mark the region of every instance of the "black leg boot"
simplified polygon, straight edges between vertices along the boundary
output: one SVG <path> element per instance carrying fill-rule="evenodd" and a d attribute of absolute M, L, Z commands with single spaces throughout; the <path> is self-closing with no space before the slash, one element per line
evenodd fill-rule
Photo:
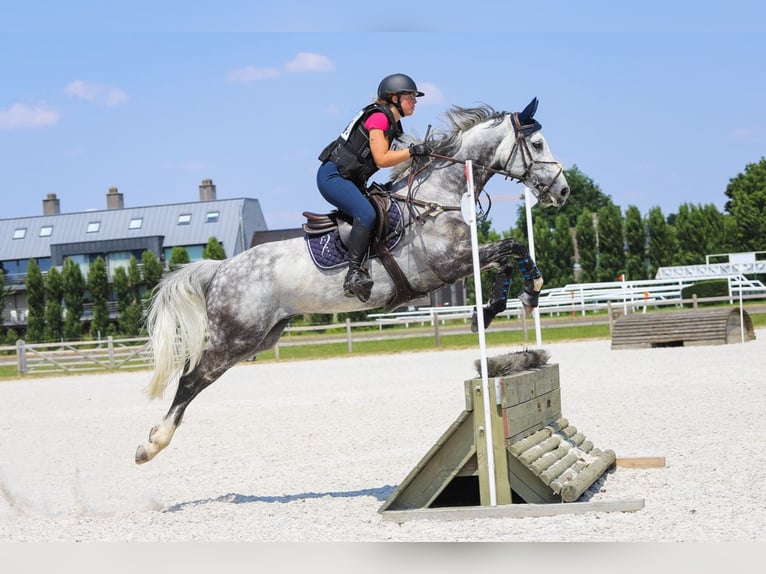
<path fill-rule="evenodd" d="M 363 225 L 359 219 L 355 218 L 353 224 L 348 243 L 349 261 L 349 267 L 344 283 L 344 292 L 345 296 L 350 297 L 356 296 L 360 301 L 365 302 L 369 299 L 373 283 L 367 270 L 363 265 L 364 258 L 367 253 L 371 230 Z"/>
<path fill-rule="evenodd" d="M 505 310 L 507 302 L 507 295 L 510 281 L 507 274 L 500 272 L 495 278 L 489 302 L 482 307 L 484 323 L 485 330 L 497 314 Z M 474 308 L 472 318 L 471 331 L 475 333 L 478 332 L 478 320 L 476 312 L 476 308 Z"/>
<path fill-rule="evenodd" d="M 529 316 L 538 305 L 539 296 L 543 283 L 542 275 L 533 260 L 528 255 L 518 259 L 517 264 L 525 282 L 524 290 L 520 293 L 519 298 L 526 314 Z"/>

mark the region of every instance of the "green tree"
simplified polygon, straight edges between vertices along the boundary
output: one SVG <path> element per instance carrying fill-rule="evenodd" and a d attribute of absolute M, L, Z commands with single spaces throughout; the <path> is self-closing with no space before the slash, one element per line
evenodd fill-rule
<path fill-rule="evenodd" d="M 119 315 L 119 333 L 131 337 L 139 335 L 141 331 L 142 311 L 136 288 L 133 283 L 129 275 L 130 265 L 127 272 L 124 267 L 118 267 L 115 271 L 113 279 L 113 288 L 116 296 Z M 135 258 L 132 258 L 132 263 L 136 262 Z M 134 268 L 138 269 L 137 263 Z"/>
<path fill-rule="evenodd" d="M 674 266 L 677 262 L 678 246 L 674 227 L 669 224 L 659 207 L 654 207 L 649 210 L 647 218 L 648 250 L 649 265 L 648 276 L 653 279 L 660 267 L 667 266 Z"/>
<path fill-rule="evenodd" d="M 133 299 L 129 284 L 127 272 L 124 267 L 117 267 L 114 272 L 113 279 L 113 290 L 116 298 L 118 314 L 122 314 Z"/>
<path fill-rule="evenodd" d="M 204 259 L 223 260 L 227 257 L 224 249 L 221 243 L 214 237 L 210 237 L 203 251 L 202 255 Z"/>
<path fill-rule="evenodd" d="M 699 205 L 684 203 L 679 208 L 679 212 L 675 220 L 675 226 L 681 265 L 695 265 L 704 263 L 708 254 L 721 253 L 722 249 L 721 241 L 725 234 L 724 217 L 713 204 Z"/>
<path fill-rule="evenodd" d="M 176 269 L 180 266 L 190 263 L 190 257 L 185 247 L 180 246 L 176 246 L 171 249 L 170 260 L 168 265 L 170 270 L 172 271 Z"/>
<path fill-rule="evenodd" d="M 595 282 L 597 277 L 597 265 L 596 232 L 594 221 L 594 213 L 585 207 L 577 219 L 576 226 L 576 237 L 577 251 L 579 258 L 580 270 L 579 281 L 583 283 L 588 283 Z"/>
<path fill-rule="evenodd" d="M 80 339 L 82 334 L 82 325 L 81 320 L 84 308 L 84 303 L 85 281 L 80 266 L 70 258 L 66 258 L 64 262 L 62 274 L 63 278 L 64 292 L 65 315 L 64 324 L 64 339 L 71 341 Z"/>
<path fill-rule="evenodd" d="M 142 284 L 142 278 L 140 269 L 135 256 L 131 256 L 128 264 L 127 273 L 128 284 L 131 290 L 134 300 L 140 300 L 140 288 Z"/>
<path fill-rule="evenodd" d="M 6 332 L 3 341 L 5 345 L 10 346 L 14 346 L 20 337 L 18 333 L 15 329 L 9 328 Z"/>
<path fill-rule="evenodd" d="M 584 209 L 594 213 L 611 202 L 610 197 L 602 192 L 599 187 L 592 179 L 581 172 L 577 166 L 573 165 L 571 169 L 563 170 L 570 188 L 570 194 L 566 204 L 558 209 L 537 209 L 534 214 L 533 219 L 546 219 L 550 228 L 555 227 L 555 219 L 562 214 L 566 216 L 570 228 L 576 227 L 577 221 Z M 526 229 L 526 214 L 525 207 L 523 203 L 519 208 L 517 223 L 518 229 Z"/>
<path fill-rule="evenodd" d="M 12 294 L 11 290 L 5 287 L 4 273 L 1 267 L 0 270 L 0 313 L 5 309 L 5 301 L 8 296 Z M 2 327 L 2 322 L 0 322 L 0 330 Z"/>
<path fill-rule="evenodd" d="M 599 281 L 616 281 L 619 275 L 625 272 L 625 258 L 622 215 L 619 207 L 612 203 L 598 210 L 598 259 L 597 276 Z"/>
<path fill-rule="evenodd" d="M 558 271 L 555 259 L 555 250 L 553 242 L 553 235 L 547 221 L 543 218 L 535 218 L 533 220 L 533 227 L 535 254 L 534 258 L 538 268 L 542 274 L 545 288 L 557 286 Z"/>
<path fill-rule="evenodd" d="M 158 257 L 151 250 L 147 250 L 142 253 L 142 270 L 145 288 L 146 288 L 146 298 L 149 299 L 153 290 L 160 281 L 163 273 L 163 266 Z"/>
<path fill-rule="evenodd" d="M 631 280 L 642 280 L 647 279 L 646 250 L 646 234 L 644 222 L 638 207 L 630 205 L 625 212 L 625 234 L 627 251 L 626 266 L 626 270 L 627 278 Z"/>
<path fill-rule="evenodd" d="M 555 278 L 547 287 L 558 286 L 563 286 L 574 281 L 573 269 L 574 257 L 574 243 L 569 223 L 569 219 L 566 214 L 560 213 L 555 220 L 555 225 L 552 236 L 552 247 L 551 262 L 555 270 Z"/>
<path fill-rule="evenodd" d="M 45 315 L 45 289 L 43 275 L 37 263 L 34 259 L 30 259 L 27 269 L 27 277 L 25 283 L 26 287 L 28 315 L 27 324 L 27 341 L 32 343 L 41 342 L 44 337 Z"/>
<path fill-rule="evenodd" d="M 91 297 L 92 301 L 93 316 L 91 326 L 91 338 L 99 338 L 106 337 L 109 321 L 109 312 L 108 305 L 109 289 L 106 265 L 104 259 L 99 255 L 89 268 L 87 284 Z"/>
<path fill-rule="evenodd" d="M 766 158 L 762 157 L 759 162 L 747 165 L 744 172 L 731 179 L 725 191 L 728 200 L 723 208 L 732 216 L 734 222 L 733 228 L 735 232 L 734 243 L 738 251 L 761 251 L 766 250 Z"/>
<path fill-rule="evenodd" d="M 63 278 L 61 273 L 56 267 L 52 267 L 48 272 L 45 281 L 46 304 L 45 307 L 45 327 L 44 331 L 45 339 L 49 341 L 58 341 L 62 339 L 63 335 L 62 298 L 63 300 Z"/>

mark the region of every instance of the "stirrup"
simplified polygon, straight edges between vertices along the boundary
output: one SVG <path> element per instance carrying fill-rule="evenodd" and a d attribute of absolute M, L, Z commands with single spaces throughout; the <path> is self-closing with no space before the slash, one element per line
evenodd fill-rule
<path fill-rule="evenodd" d="M 344 294 L 347 298 L 356 296 L 361 302 L 365 302 L 369 299 L 374 282 L 370 277 L 366 270 L 360 268 L 347 274 L 344 284 Z"/>

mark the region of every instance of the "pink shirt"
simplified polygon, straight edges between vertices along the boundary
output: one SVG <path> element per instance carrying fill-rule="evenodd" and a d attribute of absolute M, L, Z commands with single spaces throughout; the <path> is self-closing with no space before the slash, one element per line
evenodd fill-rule
<path fill-rule="evenodd" d="M 365 122 L 365 127 L 368 131 L 372 129 L 378 129 L 384 131 L 388 129 L 389 125 L 388 119 L 384 113 L 380 112 L 375 112 L 369 116 Z"/>

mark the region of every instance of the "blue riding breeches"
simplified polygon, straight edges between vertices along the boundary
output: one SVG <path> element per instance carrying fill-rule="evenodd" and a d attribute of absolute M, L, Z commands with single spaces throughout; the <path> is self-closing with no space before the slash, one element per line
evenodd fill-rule
<path fill-rule="evenodd" d="M 375 211 L 369 200 L 353 182 L 341 176 L 335 163 L 331 161 L 326 161 L 319 168 L 317 174 L 317 185 L 321 194 L 326 200 L 344 213 L 354 218 L 358 218 L 365 227 L 372 229 L 375 223 L 376 217 Z"/>

